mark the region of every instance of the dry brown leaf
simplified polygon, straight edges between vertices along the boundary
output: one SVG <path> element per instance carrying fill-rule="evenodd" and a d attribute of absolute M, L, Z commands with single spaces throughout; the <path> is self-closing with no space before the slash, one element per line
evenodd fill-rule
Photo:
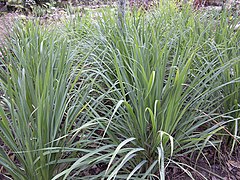
<path fill-rule="evenodd" d="M 236 168 L 240 169 L 240 162 L 234 161 L 229 160 L 228 163 L 232 166 Z"/>

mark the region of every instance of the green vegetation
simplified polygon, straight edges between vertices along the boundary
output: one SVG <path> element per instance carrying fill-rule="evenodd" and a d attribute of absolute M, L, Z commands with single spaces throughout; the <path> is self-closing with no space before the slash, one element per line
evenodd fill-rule
<path fill-rule="evenodd" d="M 150 12 L 137 11 L 133 12 L 127 11 L 120 23 L 114 10 L 106 8 L 102 11 L 88 12 L 82 17 L 78 16 L 67 20 L 57 29 L 42 25 L 37 21 L 24 21 L 16 24 L 6 46 L 0 50 L 3 56 L 0 60 L 0 88 L 2 93 L 0 111 L 0 137 L 7 149 L 0 149 L 0 163 L 14 179 L 102 179 L 164 179 L 169 166 L 176 166 L 193 179 L 194 167 L 180 160 L 186 156 L 194 158 L 196 162 L 202 157 L 204 148 L 213 147 L 220 152 L 220 143 L 226 143 L 231 153 L 239 147 L 240 83 L 240 30 L 233 30 L 239 19 L 232 20 L 232 12 L 227 11 L 204 13 L 193 12 L 187 5 L 179 9 L 175 3 L 163 1 L 158 7 Z M 9 158 L 7 152 L 15 153 L 15 159 Z M 97 167 L 94 173 L 89 172 Z"/>

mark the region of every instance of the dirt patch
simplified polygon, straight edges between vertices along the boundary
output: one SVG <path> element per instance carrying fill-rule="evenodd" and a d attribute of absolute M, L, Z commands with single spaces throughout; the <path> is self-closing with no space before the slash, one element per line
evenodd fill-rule
<path fill-rule="evenodd" d="M 5 40 L 12 28 L 11 28 L 13 24 L 16 20 L 19 15 L 15 13 L 9 13 L 5 14 L 1 16 L 0 17 L 0 45 L 2 46 L 4 44 Z"/>
<path fill-rule="evenodd" d="M 177 158 L 177 162 L 180 162 L 183 168 L 183 169 L 178 166 L 174 165 L 167 168 L 166 177 L 167 180 L 191 180 L 192 178 L 183 170 L 184 169 L 190 172 L 192 176 L 195 180 L 240 180 L 240 151 L 239 146 L 236 147 L 234 152 L 230 155 L 230 148 L 228 144 L 222 144 L 217 152 L 213 147 L 209 147 L 204 149 L 202 154 L 196 162 L 196 157 L 199 155 L 196 151 L 193 156 L 185 155 Z M 187 166 L 184 165 L 189 165 Z"/>

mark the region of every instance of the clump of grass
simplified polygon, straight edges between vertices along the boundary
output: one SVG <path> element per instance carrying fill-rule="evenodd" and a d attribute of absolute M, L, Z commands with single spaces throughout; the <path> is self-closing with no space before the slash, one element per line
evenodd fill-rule
<path fill-rule="evenodd" d="M 106 134 L 110 139 L 109 143 L 119 144 L 126 139 L 133 138 L 131 147 L 126 156 L 113 156 L 105 173 L 108 178 L 150 178 L 159 177 L 164 180 L 164 173 L 169 161 L 175 163 L 186 171 L 184 167 L 176 162 L 177 156 L 197 151 L 201 154 L 203 148 L 218 143 L 213 135 L 225 127 L 215 121 L 219 116 L 219 106 L 224 99 L 219 93 L 221 88 L 231 84 L 236 87 L 236 81 L 219 82 L 219 77 L 233 66 L 240 63 L 233 57 L 219 66 L 218 58 L 212 56 L 212 50 L 207 46 L 214 42 L 219 45 L 220 38 L 216 28 L 217 21 L 211 20 L 204 15 L 199 15 L 184 7 L 180 12 L 172 2 L 162 4 L 156 12 L 144 15 L 136 13 L 126 17 L 126 26 L 119 30 L 116 19 L 111 14 L 105 14 L 103 20 L 99 20 L 100 26 L 100 49 L 97 53 L 103 67 L 105 84 L 110 90 L 105 92 L 115 105 L 113 115 L 109 116 L 109 121 L 104 124 L 106 128 Z M 233 40 L 224 47 L 232 50 L 236 53 L 236 47 Z M 224 19 L 224 13 L 212 17 Z M 109 115 L 109 108 L 103 107 L 105 114 Z M 228 23 L 221 27 L 223 31 L 228 29 Z M 226 37 L 236 36 L 232 30 Z M 204 53 L 203 57 L 198 55 Z M 119 149 L 115 150 L 116 155 Z M 118 164 L 113 163 L 114 159 Z M 221 48 L 216 48 L 222 52 Z"/>
<path fill-rule="evenodd" d="M 230 142 L 232 143 L 231 152 L 233 151 L 236 143 L 240 146 L 239 137 L 239 130 L 240 124 L 239 120 L 240 114 L 240 90 L 239 92 L 240 84 L 240 50 L 239 46 L 240 32 L 235 30 L 235 25 L 239 22 L 239 18 L 235 18 L 234 20 L 231 20 L 232 14 L 227 12 L 223 12 L 223 17 L 220 21 L 219 26 L 216 32 L 216 41 L 211 44 L 213 50 L 219 62 L 218 66 L 222 66 L 230 61 L 234 61 L 235 63 L 221 74 L 218 80 L 220 84 L 228 84 L 222 87 L 221 93 L 224 98 L 222 105 L 222 112 L 226 114 L 232 118 L 228 124 L 228 128 L 232 134 L 234 138 L 230 137 Z"/>
<path fill-rule="evenodd" d="M 91 115 L 87 116 L 88 109 L 91 103 L 91 99 L 88 95 L 93 82 L 93 77 L 86 68 L 83 72 L 83 67 L 89 66 L 84 62 L 85 58 L 79 55 L 77 57 L 74 49 L 72 49 L 68 41 L 60 36 L 57 31 L 51 31 L 41 26 L 36 22 L 25 22 L 25 24 L 20 24 L 16 25 L 10 40 L 9 45 L 4 52 L 5 56 L 1 60 L 1 89 L 6 94 L 1 97 L 0 118 L 0 138 L 9 149 L 16 157 L 16 161 L 9 158 L 2 148 L 1 151 L 0 163 L 4 166 L 14 179 L 50 179 L 56 174 L 73 162 L 77 156 L 83 156 L 88 153 L 82 149 L 95 141 L 97 137 L 96 135 L 88 141 L 94 132 L 88 130 L 96 127 L 96 123 Z"/>

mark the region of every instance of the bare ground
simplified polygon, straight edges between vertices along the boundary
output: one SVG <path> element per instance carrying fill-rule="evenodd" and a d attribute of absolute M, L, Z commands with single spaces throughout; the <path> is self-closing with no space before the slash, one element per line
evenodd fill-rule
<path fill-rule="evenodd" d="M 11 28 L 11 26 L 14 21 L 18 15 L 14 13 L 8 13 L 6 14 L 2 15 L 4 16 L 0 16 L 0 44 L 2 45 L 4 42 L 5 37 L 8 33 Z"/>

